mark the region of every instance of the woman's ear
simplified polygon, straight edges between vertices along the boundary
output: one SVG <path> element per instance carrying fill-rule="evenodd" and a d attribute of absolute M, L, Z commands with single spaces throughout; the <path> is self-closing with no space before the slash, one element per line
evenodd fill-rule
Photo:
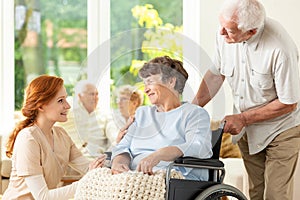
<path fill-rule="evenodd" d="M 175 88 L 176 83 L 176 79 L 177 78 L 174 77 L 170 78 L 169 83 L 172 88 Z"/>
<path fill-rule="evenodd" d="M 39 111 L 43 112 L 45 110 L 41 107 L 39 107 L 38 110 Z"/>
<path fill-rule="evenodd" d="M 140 104 L 140 102 L 138 100 L 135 100 L 134 105 L 136 110 L 139 106 Z"/>
<path fill-rule="evenodd" d="M 78 96 L 78 100 L 81 101 L 82 97 L 83 96 L 79 93 L 77 96 Z"/>

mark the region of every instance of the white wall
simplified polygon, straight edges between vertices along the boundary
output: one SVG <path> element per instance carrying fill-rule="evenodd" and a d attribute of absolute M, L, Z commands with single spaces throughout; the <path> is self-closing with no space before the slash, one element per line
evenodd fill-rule
<path fill-rule="evenodd" d="M 14 66 L 14 28 L 13 24 L 14 14 L 14 1 L 1 1 L 0 4 L 0 45 L 1 43 L 0 50 L 0 135 L 4 135 L 9 133 L 13 127 L 14 123 L 13 118 L 14 112 L 14 85 L 8 85 L 9 81 L 14 82 L 14 70 L 12 66 Z"/>
<path fill-rule="evenodd" d="M 265 0 L 261 0 L 262 4 L 265 6 L 266 12 L 267 13 L 269 17 L 273 18 L 280 22 L 287 30 L 290 34 L 296 43 L 298 48 L 299 50 L 300 48 L 300 28 L 298 20 L 300 17 L 300 11 L 299 13 L 300 5 L 300 1 L 294 0 L 289 0 L 281 1 L 277 0 L 275 1 Z"/>

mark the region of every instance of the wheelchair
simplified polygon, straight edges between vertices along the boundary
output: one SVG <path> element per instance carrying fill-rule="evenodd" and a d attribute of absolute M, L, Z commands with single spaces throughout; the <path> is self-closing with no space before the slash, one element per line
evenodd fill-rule
<path fill-rule="evenodd" d="M 242 192 L 236 188 L 230 185 L 224 184 L 223 181 L 225 174 L 224 164 L 219 158 L 223 132 L 224 123 L 216 130 L 212 130 L 212 136 L 213 156 L 208 159 L 202 159 L 191 157 L 183 157 L 176 159 L 173 163 L 169 164 L 166 174 L 166 200 L 219 200 L 228 199 L 247 200 L 246 196 Z M 209 177 L 208 181 L 201 181 L 181 179 L 174 179 L 170 178 L 170 174 L 172 169 L 177 166 L 178 167 L 196 168 L 203 169 L 207 169 L 209 173 Z"/>
<path fill-rule="evenodd" d="M 223 132 L 224 123 L 218 129 L 212 131 L 212 138 L 213 154 L 211 158 L 207 159 L 201 159 L 193 157 L 181 157 L 177 159 L 173 162 L 168 165 L 166 172 L 166 200 L 229 200 L 233 199 L 242 200 L 247 200 L 246 196 L 240 191 L 236 188 L 230 185 L 223 184 L 223 180 L 225 176 L 224 164 L 219 158 Z M 204 169 L 208 169 L 209 177 L 208 181 L 202 181 L 182 179 L 177 179 L 171 178 L 171 170 L 175 167 L 182 167 Z M 104 152 L 109 157 L 106 159 L 110 160 L 111 156 L 111 152 Z"/>

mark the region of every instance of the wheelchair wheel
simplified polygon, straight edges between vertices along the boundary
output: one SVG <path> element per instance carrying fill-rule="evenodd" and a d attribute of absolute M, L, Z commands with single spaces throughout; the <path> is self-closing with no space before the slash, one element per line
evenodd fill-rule
<path fill-rule="evenodd" d="M 247 200 L 246 196 L 239 190 L 236 188 L 232 186 L 225 184 L 217 184 L 206 189 L 197 196 L 195 200 Z"/>

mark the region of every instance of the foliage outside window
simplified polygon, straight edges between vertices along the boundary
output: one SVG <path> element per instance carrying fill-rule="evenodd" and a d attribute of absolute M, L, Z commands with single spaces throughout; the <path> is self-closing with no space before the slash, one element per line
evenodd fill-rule
<path fill-rule="evenodd" d="M 69 94 L 72 95 L 72 89 L 74 84 L 80 77 L 81 64 L 85 59 L 87 55 L 87 1 L 80 0 L 64 1 L 30 0 L 15 0 L 15 109 L 18 110 L 21 108 L 24 94 L 24 88 L 30 80 L 36 76 L 43 74 L 48 74 L 62 77 L 65 81 L 65 86 Z"/>
<path fill-rule="evenodd" d="M 158 11 L 150 4 L 145 4 L 144 6 L 138 5 L 132 8 L 132 15 L 137 21 L 140 27 L 144 30 L 143 37 L 144 39 L 141 44 L 142 59 L 132 59 L 130 66 L 126 66 L 121 69 L 120 74 L 124 73 L 123 76 L 124 82 L 118 80 L 117 84 L 128 84 L 135 85 L 141 90 L 143 90 L 143 84 L 138 80 L 137 75 L 139 70 L 145 62 L 153 58 L 158 56 L 162 56 L 166 55 L 179 60 L 182 60 L 182 35 L 179 33 L 182 33 L 183 27 L 182 25 L 176 26 L 170 23 L 164 23 L 160 17 Z M 149 101 L 147 97 L 145 97 L 145 104 L 149 104 Z M 112 86 L 112 91 L 113 90 L 116 85 Z M 130 76 L 127 73 L 130 72 Z M 128 83 L 123 83 L 126 81 Z M 131 79 L 128 78 L 131 76 Z"/>
<path fill-rule="evenodd" d="M 137 77 L 138 70 L 142 67 L 143 64 L 154 57 L 167 55 L 173 58 L 177 59 L 182 60 L 182 36 L 181 34 L 183 29 L 182 22 L 178 25 L 174 25 L 171 23 L 165 23 L 163 19 L 161 18 L 159 13 L 152 4 L 147 4 L 143 5 L 138 5 L 134 6 L 131 10 L 132 15 L 136 21 L 139 27 L 142 31 L 137 32 L 138 34 L 142 33 L 140 37 L 142 40 L 140 43 L 140 53 L 132 52 L 140 55 L 131 59 L 129 64 L 122 67 L 116 68 L 112 62 L 112 71 L 111 75 L 114 82 L 111 88 L 112 91 L 120 85 L 125 84 L 135 85 L 141 90 L 143 90 L 143 85 Z M 148 100 L 145 96 L 145 100 L 144 104 L 149 104 Z M 179 10 L 174 9 L 173 15 Z"/>
<path fill-rule="evenodd" d="M 16 111 L 21 108 L 23 99 L 24 88 L 31 79 L 40 74 L 47 74 L 61 76 L 65 81 L 65 85 L 69 94 L 72 95 L 74 84 L 86 75 L 82 65 L 87 56 L 87 0 L 58 1 L 36 0 L 15 0 L 15 15 L 18 16 L 18 9 L 20 5 L 25 13 L 22 17 L 21 26 L 15 29 L 15 107 Z M 134 85 L 139 81 L 137 78 L 137 71 L 145 61 L 162 54 L 181 59 L 182 55 L 182 50 L 181 39 L 174 33 L 180 33 L 182 30 L 182 0 L 168 0 L 164 1 L 152 0 L 132 0 L 127 0 L 121 1 L 115 0 L 111 0 L 111 30 L 112 37 L 123 31 L 130 29 L 140 29 L 131 39 L 140 49 L 130 52 L 131 56 L 127 55 L 116 59 L 115 55 L 122 49 L 122 41 L 116 41 L 116 46 L 111 48 L 111 54 L 114 59 L 111 63 L 111 77 L 113 81 L 111 87 L 113 92 L 115 87 L 124 84 L 129 84 Z M 39 31 L 30 29 L 33 28 L 31 24 L 33 17 L 39 14 L 40 18 L 36 18 L 37 23 L 36 27 Z M 29 41 L 33 41 L 35 45 L 29 45 Z"/>

